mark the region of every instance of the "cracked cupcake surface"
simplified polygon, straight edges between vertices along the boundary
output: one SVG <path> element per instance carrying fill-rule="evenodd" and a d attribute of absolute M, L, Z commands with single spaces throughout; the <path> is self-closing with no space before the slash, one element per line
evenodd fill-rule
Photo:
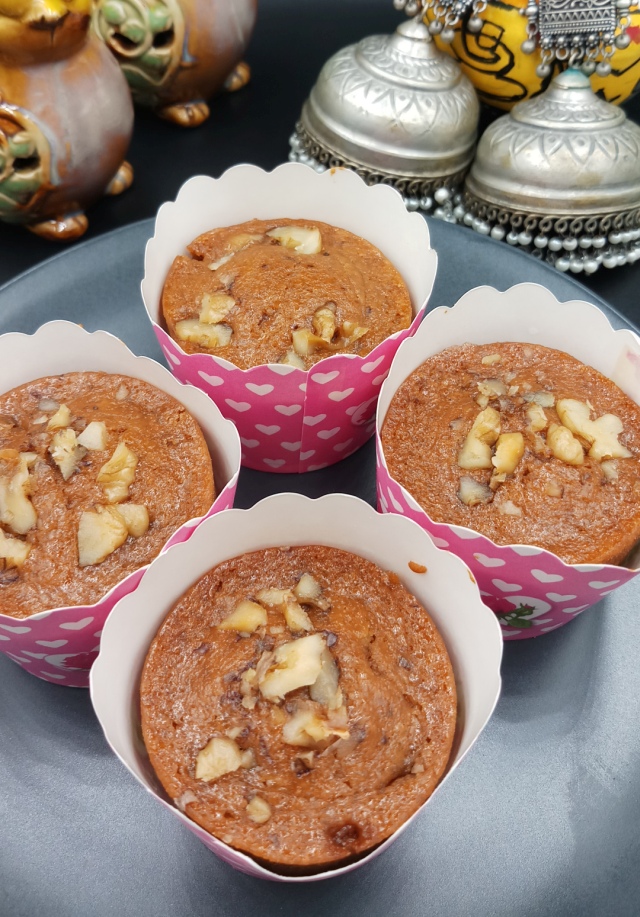
<path fill-rule="evenodd" d="M 143 670 L 140 695 L 143 737 L 153 766 L 166 792 L 189 817 L 222 841 L 274 869 L 310 872 L 341 864 L 372 849 L 399 828 L 429 797 L 443 774 L 450 754 L 456 723 L 456 690 L 452 668 L 443 642 L 426 611 L 401 584 L 397 576 L 345 551 L 326 547 L 269 548 L 226 561 L 203 576 L 175 605 L 152 643 Z"/>
<path fill-rule="evenodd" d="M 168 272 L 162 295 L 162 309 L 168 333 L 188 353 L 212 353 L 244 369 L 267 363 L 281 363 L 306 369 L 333 353 L 352 353 L 364 356 L 393 333 L 409 327 L 413 318 L 409 293 L 398 271 L 373 244 L 345 230 L 317 221 L 284 219 L 256 220 L 203 233 L 188 246 L 189 255 L 178 255 Z"/>

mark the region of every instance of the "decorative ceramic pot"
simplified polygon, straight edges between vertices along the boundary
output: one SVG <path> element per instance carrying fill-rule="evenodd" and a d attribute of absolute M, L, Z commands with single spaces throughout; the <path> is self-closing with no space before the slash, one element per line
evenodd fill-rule
<path fill-rule="evenodd" d="M 154 109 L 161 117 L 183 126 L 197 126 L 209 117 L 208 99 L 223 86 L 229 90 L 239 89 L 249 81 L 250 73 L 248 65 L 241 61 L 255 23 L 257 0 L 96 0 L 93 19 L 94 29 L 114 54 L 126 76 L 136 102 Z"/>
<path fill-rule="evenodd" d="M 557 64 L 550 74 L 543 79 L 535 73 L 541 61 L 539 50 L 529 55 L 522 52 L 521 45 L 527 38 L 527 19 L 524 14 L 529 0 L 487 0 L 486 9 L 478 13 L 483 23 L 480 31 L 475 33 L 468 28 L 469 16 L 465 18 L 457 29 L 452 44 L 447 44 L 435 35 L 437 45 L 458 59 L 465 73 L 474 85 L 482 101 L 503 109 L 509 109 L 515 103 L 537 95 L 548 87 L 554 75 L 567 66 Z M 592 89 L 608 101 L 619 104 L 634 92 L 640 81 L 640 6 L 634 3 L 630 11 L 631 24 L 626 32 L 631 40 L 628 48 L 615 50 L 611 59 L 612 72 L 605 77 L 594 74 L 591 78 Z"/>
<path fill-rule="evenodd" d="M 24 224 L 32 231 L 47 238 L 65 241 L 82 235 L 89 224 L 83 210 L 105 193 L 119 193 L 131 184 L 133 172 L 124 159 L 133 130 L 133 110 L 126 82 L 106 48 L 89 32 L 91 0 L 0 0 L 0 220 Z"/>

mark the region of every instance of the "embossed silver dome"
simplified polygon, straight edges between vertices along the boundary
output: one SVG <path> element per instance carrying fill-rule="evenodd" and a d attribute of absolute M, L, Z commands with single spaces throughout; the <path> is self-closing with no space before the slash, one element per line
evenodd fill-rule
<path fill-rule="evenodd" d="M 640 128 L 626 118 L 624 111 L 598 98 L 591 89 L 588 77 L 576 70 L 568 70 L 556 77 L 548 91 L 536 98 L 516 105 L 509 114 L 500 118 L 487 129 L 479 142 L 475 160 L 465 182 L 465 192 L 454 210 L 455 216 L 476 230 L 541 253 L 561 270 L 594 272 L 601 264 L 610 267 L 640 259 Z"/>
<path fill-rule="evenodd" d="M 392 36 L 371 36 L 341 50 L 325 64 L 303 108 L 300 121 L 291 140 L 292 152 L 290 158 L 320 168 L 346 166 L 357 171 L 371 183 L 382 182 L 392 184 L 402 192 L 410 209 L 429 209 L 447 201 L 452 190 L 459 185 L 472 160 L 477 134 L 479 106 L 475 90 L 454 60 L 437 49 L 426 26 L 421 21 L 411 20 L 401 24 Z"/>

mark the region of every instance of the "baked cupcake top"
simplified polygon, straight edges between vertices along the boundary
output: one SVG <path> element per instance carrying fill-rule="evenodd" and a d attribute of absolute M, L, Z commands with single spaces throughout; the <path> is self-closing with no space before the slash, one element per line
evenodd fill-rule
<path fill-rule="evenodd" d="M 499 544 L 531 544 L 549 550 L 568 563 L 621 563 L 640 537 L 640 407 L 601 373 L 563 352 L 522 342 L 453 346 L 429 358 L 404 381 L 392 399 L 380 434 L 389 474 L 411 494 L 434 521 L 470 527 Z"/>
<path fill-rule="evenodd" d="M 215 498 L 210 455 L 200 428 L 185 408 L 172 397 L 139 379 L 99 372 L 76 372 L 37 379 L 0 396 L 0 613 L 22 618 L 50 608 L 94 603 L 125 576 L 150 562 L 177 528 L 189 519 L 205 514 Z"/>
<path fill-rule="evenodd" d="M 219 839 L 280 871 L 314 872 L 364 854 L 399 828 L 428 798 L 444 772 L 452 745 L 456 720 L 456 691 L 452 668 L 444 644 L 426 611 L 401 584 L 397 576 L 347 552 L 327 547 L 270 548 L 228 560 L 207 573 L 175 605 L 149 648 L 140 688 L 142 730 L 150 760 L 166 792 L 187 815 Z"/>
<path fill-rule="evenodd" d="M 347 231 L 318 221 L 282 219 L 256 220 L 203 233 L 188 246 L 189 256 L 178 255 L 168 272 L 162 295 L 162 309 L 168 332 L 186 353 L 212 353 L 244 369 L 266 363 L 283 363 L 306 369 L 334 352 L 365 355 L 386 338 L 412 324 L 412 309 L 409 293 L 398 271 L 373 244 Z"/>

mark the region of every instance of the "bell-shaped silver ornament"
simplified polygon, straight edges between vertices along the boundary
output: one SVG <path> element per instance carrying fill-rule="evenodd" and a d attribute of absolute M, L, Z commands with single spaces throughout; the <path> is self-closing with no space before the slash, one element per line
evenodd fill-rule
<path fill-rule="evenodd" d="M 393 35 L 371 36 L 343 49 L 326 62 L 303 108 L 300 120 L 291 139 L 290 159 L 308 164 L 320 171 L 333 167 L 347 167 L 357 172 L 370 184 L 383 183 L 393 186 L 401 193 L 409 210 L 421 209 L 443 219 L 452 219 L 452 201 L 472 160 L 477 136 L 479 105 L 474 88 L 454 60 L 437 49 L 425 24 L 414 19 L 402 23 Z"/>
<path fill-rule="evenodd" d="M 640 258 L 640 128 L 619 108 L 598 98 L 592 91 L 588 77 L 578 70 L 570 69 L 558 75 L 544 94 L 515 106 L 509 114 L 496 120 L 481 137 L 473 165 L 466 179 L 464 192 L 456 198 L 455 217 L 479 232 L 520 247 L 548 261 L 561 271 L 594 273 L 601 265 L 609 268 L 634 262 Z"/>

